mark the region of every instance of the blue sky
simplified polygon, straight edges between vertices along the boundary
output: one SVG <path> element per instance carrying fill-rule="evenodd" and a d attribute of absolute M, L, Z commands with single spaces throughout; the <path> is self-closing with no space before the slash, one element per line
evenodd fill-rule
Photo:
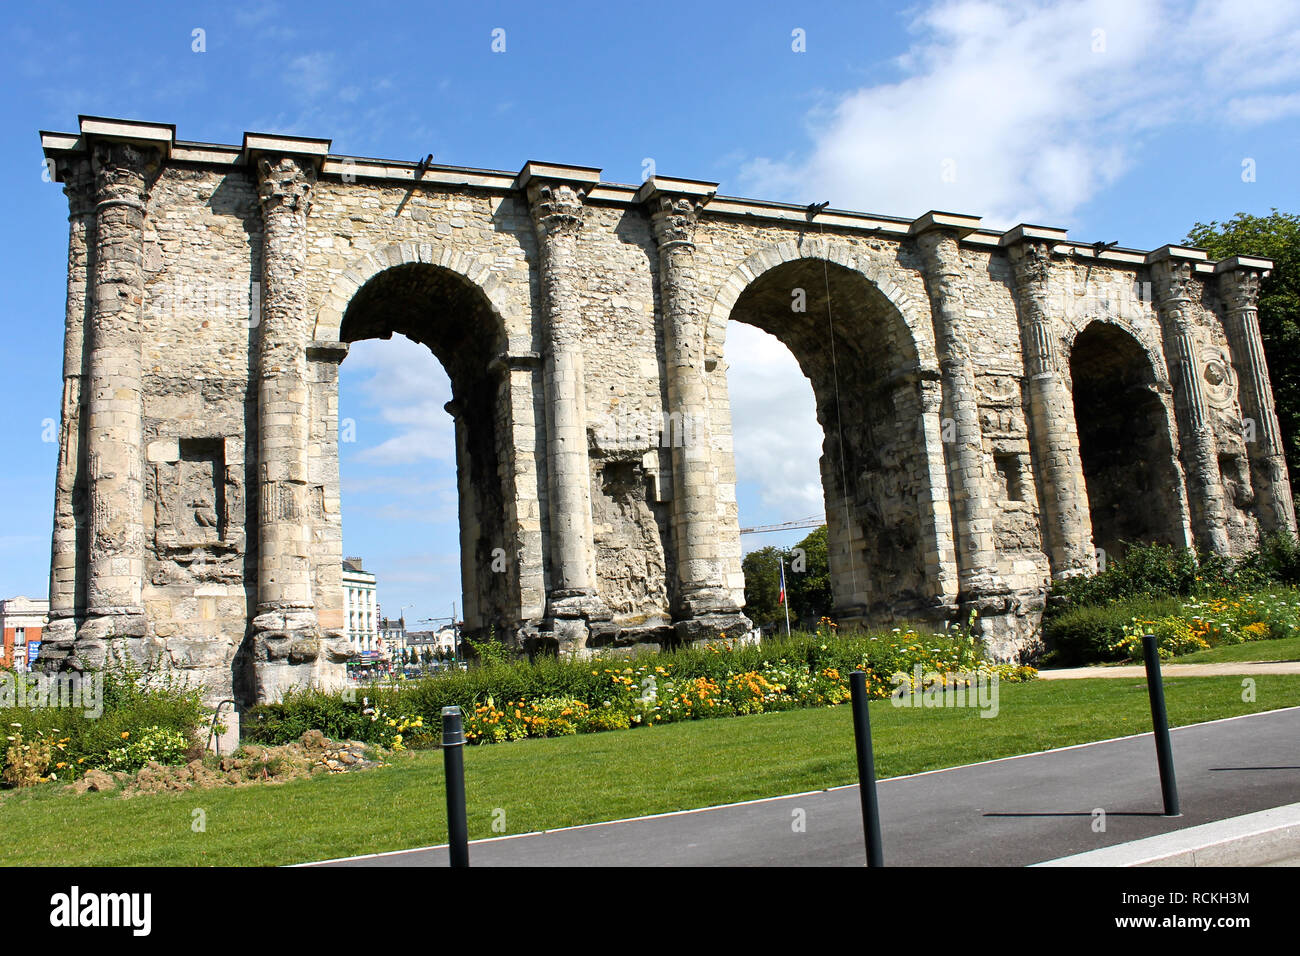
<path fill-rule="evenodd" d="M 648 157 L 662 174 L 719 181 L 721 192 L 915 217 L 931 207 L 983 216 L 993 226 L 1028 221 L 1066 227 L 1075 238 L 1149 248 L 1181 239 L 1193 222 L 1300 207 L 1295 157 L 1300 149 L 1300 13 L 1289 3 L 1195 4 L 1135 0 L 1064 3 L 697 3 L 692 5 L 319 3 L 53 3 L 6 6 L 0 61 L 8 228 L 0 231 L 6 323 L 1 381 L 0 596 L 46 594 L 56 446 L 44 440 L 59 409 L 67 205 L 59 187 L 42 182 L 37 129 L 74 130 L 79 112 L 174 123 L 180 139 L 236 143 L 246 129 L 329 137 L 337 154 L 413 159 L 514 170 L 531 158 L 600 166 L 607 181 L 639 182 Z M 412 604 L 408 618 L 448 616 L 458 596 L 454 477 L 445 377 L 433 357 L 397 341 L 360 344 L 343 366 L 341 416 L 355 420 L 357 441 L 343 447 L 345 549 L 377 571 L 385 611 Z M 742 525 L 808 516 L 820 509 L 811 391 L 780 344 L 742 326 L 729 334 Z M 797 535 L 746 539 L 747 545 L 788 542 Z M 505 52 L 491 50 L 495 29 L 504 30 Z M 194 52 L 194 30 L 202 30 L 206 50 Z"/>

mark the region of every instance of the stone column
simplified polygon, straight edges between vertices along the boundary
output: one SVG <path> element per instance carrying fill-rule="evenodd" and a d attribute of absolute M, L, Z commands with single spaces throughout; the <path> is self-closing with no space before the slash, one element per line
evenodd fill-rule
<path fill-rule="evenodd" d="M 290 154 L 260 153 L 254 155 L 263 217 L 262 312 L 259 330 L 258 455 L 259 497 L 257 611 L 253 624 L 253 665 L 257 700 L 278 700 L 287 689 L 313 683 L 330 687 L 342 682 L 346 650 L 323 638 L 315 608 L 312 574 L 312 524 L 308 482 L 311 409 L 307 350 L 313 336 L 304 273 L 306 257 L 306 220 L 317 169 L 311 159 Z"/>
<path fill-rule="evenodd" d="M 943 399 L 943 385 L 939 379 L 926 377 L 918 383 L 921 422 L 921 435 L 924 442 L 927 496 L 921 503 L 921 519 L 923 540 L 927 542 L 924 556 L 926 573 L 931 585 L 930 592 L 936 611 L 946 616 L 957 612 L 960 586 L 954 539 L 953 517 L 945 464 L 942 415 Z"/>
<path fill-rule="evenodd" d="M 924 279 L 931 303 L 936 339 L 936 350 L 943 381 L 943 398 L 951 441 L 945 443 L 948 448 L 949 490 L 953 504 L 960 603 L 991 615 L 1007 609 L 1001 596 L 1007 593 L 996 572 L 996 548 L 992 507 L 988 492 L 994 485 L 988 472 L 978 412 L 978 388 L 970 344 L 972 337 L 966 328 L 959 241 L 960 230 L 969 225 L 968 218 L 930 212 L 912 227 L 924 262 Z"/>
<path fill-rule="evenodd" d="M 673 521 L 677 550 L 677 607 L 682 619 L 675 626 L 684 642 L 712 638 L 730 631 L 734 637 L 747 632 L 751 625 L 734 603 L 725 582 L 718 530 L 718 495 L 703 354 L 705 316 L 696 267 L 694 236 L 700 211 L 716 189 L 716 184 L 650 180 L 639 190 L 638 199 L 648 203 L 659 256 L 659 280 L 668 400 L 663 442 L 670 444 L 673 463 Z"/>
<path fill-rule="evenodd" d="M 594 571 L 594 551 L 590 497 L 591 476 L 585 418 L 585 398 L 582 349 L 583 333 L 580 297 L 582 267 L 578 254 L 578 237 L 583 221 L 584 185 L 589 187 L 593 180 L 532 176 L 528 166 L 522 174 L 539 242 L 544 331 L 543 369 L 547 416 L 548 507 L 551 563 L 547 600 L 547 623 L 564 654 L 585 648 L 591 621 L 611 618 L 598 596 Z"/>
<path fill-rule="evenodd" d="M 79 562 L 84 548 L 85 481 L 81 434 L 84 423 L 82 415 L 83 356 L 86 343 L 85 327 L 90 300 L 88 285 L 93 263 L 95 197 L 94 179 L 89 160 L 81 156 L 63 161 L 62 179 L 69 204 L 69 239 L 62 398 L 49 593 L 49 624 L 44 633 L 42 656 L 46 659 L 64 658 L 72 651 L 77 619 L 84 614 L 84 581 Z"/>
<path fill-rule="evenodd" d="M 1016 299 L 1025 367 L 1028 421 L 1035 469 L 1039 482 L 1044 543 L 1054 577 L 1061 578 L 1097 570 L 1086 489 L 1079 450 L 1072 396 L 1061 373 L 1049 303 L 1051 254 L 1054 243 L 1065 239 L 1065 232 L 1021 225 L 1003 238 L 1015 276 Z"/>
<path fill-rule="evenodd" d="M 453 418 L 453 431 L 456 450 L 460 547 L 460 564 L 463 601 L 462 616 L 466 629 L 472 631 L 485 626 L 486 622 L 482 619 L 481 594 L 479 574 L 493 572 L 489 569 L 485 571 L 478 566 L 477 546 L 481 532 L 477 511 L 474 506 L 469 444 L 469 430 L 463 401 L 454 399 L 444 404 L 444 410 Z"/>
<path fill-rule="evenodd" d="M 91 140 L 91 161 L 95 182 L 95 260 L 87 342 L 89 350 L 84 396 L 88 513 L 88 551 L 86 571 L 86 616 L 79 628 L 71 666 L 101 667 L 109 641 L 121 639 L 138 642 L 147 632 L 142 600 L 144 570 L 142 338 L 144 217 L 148 191 L 162 158 L 156 148 L 109 140 Z"/>
<path fill-rule="evenodd" d="M 1165 246 L 1146 257 L 1151 269 L 1156 302 L 1161 322 L 1165 354 L 1174 388 L 1175 409 L 1180 435 L 1180 453 L 1187 480 L 1194 539 L 1200 548 L 1222 555 L 1230 554 L 1217 445 L 1201 382 L 1201 366 L 1195 343 L 1192 310 L 1194 296 L 1200 293 L 1193 276 L 1194 263 L 1204 253 Z"/>
<path fill-rule="evenodd" d="M 540 353 L 529 351 L 507 352 L 498 356 L 488 367 L 500 378 L 500 388 L 504 397 L 503 433 L 508 435 L 513 457 L 506 504 L 508 511 L 507 528 L 513 529 L 513 538 L 504 545 L 510 558 L 520 626 L 517 636 L 526 648 L 537 635 L 537 624 L 544 619 L 546 610 L 545 545 L 542 534 L 539 477 L 537 456 L 539 440 L 544 438 L 535 408 L 541 359 Z"/>
<path fill-rule="evenodd" d="M 1225 324 L 1239 384 L 1239 398 L 1244 418 L 1253 421 L 1253 435 L 1247 430 L 1247 446 L 1261 529 L 1267 532 L 1296 532 L 1296 522 L 1282 439 L 1276 414 L 1258 321 L 1258 299 L 1261 282 L 1272 262 L 1234 257 L 1217 264 L 1219 294 L 1226 307 Z"/>

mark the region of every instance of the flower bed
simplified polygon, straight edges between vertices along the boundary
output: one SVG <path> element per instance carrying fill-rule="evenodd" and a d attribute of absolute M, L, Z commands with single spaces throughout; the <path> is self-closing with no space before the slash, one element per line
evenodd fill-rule
<path fill-rule="evenodd" d="M 1186 601 L 1177 613 L 1146 617 L 1135 617 L 1124 628 L 1123 637 L 1114 644 L 1115 651 L 1133 660 L 1142 660 L 1142 635 L 1152 632 L 1157 638 L 1160 657 L 1164 660 L 1214 647 L 1293 636 L 1300 634 L 1300 593 L 1290 588 Z"/>
<path fill-rule="evenodd" d="M 242 723 L 246 738 L 268 744 L 291 739 L 312 727 L 398 749 L 433 745 L 440 734 L 441 708 L 455 704 L 463 710 L 466 739 L 476 744 L 640 727 L 691 720 L 840 704 L 849 698 L 848 674 L 857 668 L 865 672 L 870 696 L 887 698 L 900 681 L 910 687 L 918 666 L 924 675 L 979 677 L 1021 682 L 1037 675 L 1032 668 L 986 662 L 979 641 L 959 631 L 927 635 L 907 627 L 884 634 L 840 637 L 826 621 L 820 633 L 753 645 L 729 641 L 668 653 L 643 655 L 633 659 L 598 657 L 582 661 L 543 660 L 536 663 L 503 663 L 411 681 L 373 685 L 363 692 L 330 695 L 313 692 L 292 694 L 281 703 L 254 708 Z"/>

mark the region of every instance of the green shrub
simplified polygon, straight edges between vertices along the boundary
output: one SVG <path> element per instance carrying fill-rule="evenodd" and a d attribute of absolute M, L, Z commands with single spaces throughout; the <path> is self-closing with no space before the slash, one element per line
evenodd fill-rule
<path fill-rule="evenodd" d="M 27 742 L 43 739 L 57 742 L 45 771 L 55 780 L 68 780 L 90 769 L 120 769 L 139 755 L 162 762 L 182 762 L 197 748 L 206 726 L 201 687 L 191 687 L 165 663 L 152 662 L 142 667 L 123 655 L 116 655 L 101 672 L 103 683 L 102 713 L 89 716 L 82 707 L 18 706 L 0 708 L 0 724 L 7 728 L 6 736 L 21 736 Z M 139 741 L 142 732 L 147 734 L 144 744 Z M 25 679 L 28 675 L 14 675 L 14 679 Z"/>
<path fill-rule="evenodd" d="M 1203 593 L 1213 587 L 1225 573 L 1221 560 L 1203 556 L 1199 558 L 1194 551 L 1164 545 L 1152 544 L 1131 546 L 1122 557 L 1111 559 L 1100 573 L 1069 578 L 1053 584 L 1053 600 L 1049 605 L 1048 618 L 1067 609 L 1088 605 L 1102 605 L 1114 601 L 1140 597 L 1177 596 Z"/>
<path fill-rule="evenodd" d="M 1044 619 L 1043 638 L 1047 651 L 1043 662 L 1055 666 L 1075 666 L 1124 660 L 1128 655 L 1120 646 L 1125 638 L 1125 629 L 1135 619 L 1155 618 L 1178 613 L 1183 603 L 1175 598 L 1154 598 L 1142 596 L 1103 605 L 1085 604 L 1069 608 Z"/>
<path fill-rule="evenodd" d="M 1219 555 L 1155 544 L 1130 546 L 1122 557 L 1111 559 L 1098 574 L 1076 576 L 1053 584 L 1052 598 L 1045 616 L 1048 620 L 1073 608 L 1141 597 L 1204 596 L 1260 589 L 1270 584 L 1300 585 L 1300 544 L 1294 536 L 1283 533 L 1269 536 L 1260 547 L 1234 560 Z"/>
<path fill-rule="evenodd" d="M 1294 535 L 1284 532 L 1267 536 L 1260 548 L 1243 557 L 1238 566 L 1242 574 L 1252 574 L 1260 583 L 1274 582 L 1292 586 L 1300 585 L 1300 544 Z"/>

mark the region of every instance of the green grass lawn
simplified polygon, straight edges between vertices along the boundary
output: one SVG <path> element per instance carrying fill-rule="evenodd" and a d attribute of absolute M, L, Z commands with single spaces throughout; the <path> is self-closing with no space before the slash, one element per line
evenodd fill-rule
<path fill-rule="evenodd" d="M 261 865 L 291 863 L 436 844 L 447 839 L 440 752 L 404 754 L 386 769 L 272 785 L 123 798 L 110 794 L 72 795 L 50 784 L 0 797 L 0 862 L 9 865 Z M 845 706 L 466 748 L 470 837 L 492 837 L 493 810 L 503 810 L 508 834 L 711 805 L 829 787 L 856 782 L 851 711 Z M 879 775 L 887 777 L 1146 731 L 1151 726 L 1144 680 L 1119 678 L 1000 685 L 1000 715 L 989 720 L 974 709 L 905 709 L 880 700 L 870 706 Z M 1181 724 L 1300 704 L 1300 676 L 1259 675 L 1256 702 L 1242 702 L 1240 677 L 1183 678 L 1166 682 L 1171 722 Z M 191 831 L 196 808 L 206 813 L 206 832 Z"/>
<path fill-rule="evenodd" d="M 1293 661 L 1300 660 L 1300 637 L 1290 637 L 1270 640 L 1257 641 L 1234 645 L 1227 645 L 1179 657 L 1170 663 L 1209 663 L 1255 661 Z"/>

